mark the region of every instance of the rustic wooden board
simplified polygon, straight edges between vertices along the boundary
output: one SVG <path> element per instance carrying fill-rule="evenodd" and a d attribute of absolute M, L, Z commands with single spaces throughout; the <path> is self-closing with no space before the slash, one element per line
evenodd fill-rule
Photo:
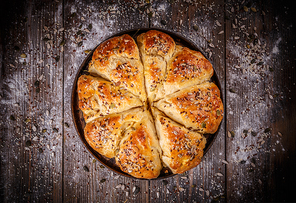
<path fill-rule="evenodd" d="M 55 45 L 60 33 L 53 30 L 58 29 L 63 22 L 62 14 L 63 8 L 61 3 L 51 3 L 34 1 L 32 2 L 10 2 L 9 7 L 5 7 L 11 20 L 5 18 L 7 21 L 0 24 L 5 27 L 2 32 L 3 65 L 1 71 L 1 155 L 1 188 L 3 192 L 3 199 L 5 202 L 46 201 L 58 201 L 62 195 L 62 137 L 63 99 L 62 97 L 63 71 L 60 67 L 61 63 L 54 60 L 61 50 Z M 44 27 L 47 26 L 48 30 Z"/>
<path fill-rule="evenodd" d="M 291 5 L 273 1 L 267 4 L 263 1 L 246 1 L 239 3 L 228 1 L 226 5 L 226 64 L 227 70 L 226 75 L 227 131 L 231 131 L 234 136 L 226 138 L 227 159 L 229 163 L 227 167 L 227 199 L 231 202 L 245 202 L 294 201 L 295 187 L 291 187 L 295 179 L 295 115 L 295 68 L 295 39 L 293 35 L 295 27 L 291 26 L 295 20 L 295 13 L 292 9 L 288 9 Z"/>
<path fill-rule="evenodd" d="M 196 43 L 206 54 L 209 58 L 213 65 L 217 74 L 220 79 L 222 95 L 224 94 L 225 88 L 225 83 L 224 44 L 224 35 L 219 33 L 224 30 L 224 1 L 217 1 L 214 3 L 203 1 L 196 3 L 176 2 L 172 3 L 160 1 L 152 3 L 153 12 L 155 13 L 151 19 L 150 28 L 163 28 L 174 31 Z M 224 120 L 221 124 L 221 128 L 213 145 L 204 157 L 202 162 L 199 166 L 184 174 L 168 179 L 169 184 L 166 185 L 158 182 L 151 182 L 152 190 L 150 201 L 163 202 L 163 198 L 167 202 L 175 201 L 180 202 L 184 201 L 187 202 L 208 202 L 219 199 L 222 203 L 225 199 L 225 166 L 221 163 L 225 158 L 225 125 Z"/>
<path fill-rule="evenodd" d="M 148 17 L 139 13 L 135 7 L 139 7 L 139 4 L 135 2 L 106 4 L 97 2 L 85 2 L 77 4 L 68 0 L 65 4 L 65 40 L 66 40 L 64 56 L 65 59 L 64 64 L 64 107 L 65 105 L 64 114 L 65 122 L 71 123 L 70 127 L 65 129 L 65 149 L 64 154 L 65 158 L 64 163 L 65 172 L 64 181 L 64 201 L 99 202 L 122 202 L 127 201 L 140 202 L 148 199 L 149 192 L 149 181 L 136 181 L 132 179 L 120 176 L 112 172 L 97 162 L 93 162 L 95 158 L 87 151 L 79 137 L 72 123 L 71 106 L 71 93 L 73 81 L 77 71 L 86 56 L 85 50 L 91 50 L 107 38 L 121 31 L 143 27 L 149 27 Z M 133 196 L 133 188 L 136 186 L 140 188 L 140 192 Z M 81 47 L 77 39 L 83 39 Z M 77 31 L 82 33 L 77 35 Z"/>
<path fill-rule="evenodd" d="M 296 14 L 293 2 L 244 0 L 240 2 L 216 0 L 211 2 L 203 0 L 197 2 L 189 0 L 147 1 L 139 2 L 135 0 L 117 1 L 45 0 L 39 1 L 20 1 L 14 0 L 1 5 L 0 54 L 0 140 L 1 144 L 0 177 L 0 202 L 218 202 L 249 202 L 294 201 L 296 161 L 295 153 L 296 107 L 295 83 L 296 79 L 295 63 L 296 53 L 295 24 Z M 220 79 L 225 111 L 225 116 L 219 133 L 212 147 L 198 167 L 181 175 L 158 181 L 136 180 L 121 176 L 100 165 L 85 148 L 75 130 L 72 120 L 70 107 L 72 84 L 77 70 L 86 56 L 85 51 L 92 49 L 109 36 L 128 29 L 136 29 L 142 27 L 163 28 L 176 32 L 191 40 L 204 50 L 211 61 Z M 21 58 L 22 53 L 26 53 L 26 58 Z"/>

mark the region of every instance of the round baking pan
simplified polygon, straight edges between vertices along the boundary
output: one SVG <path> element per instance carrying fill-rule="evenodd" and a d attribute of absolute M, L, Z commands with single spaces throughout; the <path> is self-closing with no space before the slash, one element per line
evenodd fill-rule
<path fill-rule="evenodd" d="M 91 148 L 85 139 L 84 134 L 85 121 L 84 120 L 82 111 L 79 108 L 77 89 L 77 82 L 79 77 L 84 74 L 87 74 L 87 70 L 89 62 L 91 61 L 92 55 L 94 51 L 99 45 L 99 43 L 87 56 L 79 68 L 76 74 L 74 82 L 72 87 L 71 104 L 71 109 L 73 121 L 77 132 L 81 139 L 83 143 L 90 153 L 102 164 L 106 167 L 115 172 L 121 175 L 132 178 L 136 178 L 128 174 L 123 172 L 116 164 L 114 158 L 111 159 L 104 156 L 95 151 L 93 148 Z M 180 35 L 174 32 L 162 29 L 156 28 L 152 30 L 158 30 L 165 33 L 169 35 L 174 39 L 176 43 L 187 47 L 193 50 L 199 51 L 210 61 L 199 47 L 199 46 L 192 42 L 191 40 L 187 39 Z M 141 29 L 136 29 L 124 31 L 108 37 L 108 38 L 104 39 L 101 43 L 113 37 L 118 36 L 125 34 L 129 34 L 131 36 L 136 40 L 137 36 L 142 33 L 148 31 L 153 29 L 150 28 L 139 28 Z M 204 155 L 206 154 L 212 145 L 217 135 L 220 130 L 221 124 L 215 134 L 206 134 L 207 143 L 204 150 Z M 163 168 L 159 177 L 155 179 L 158 180 L 176 175 L 171 173 L 169 169 Z M 220 83 L 214 67 L 214 73 L 212 79 L 211 79 L 218 87 L 221 91 L 221 85 Z M 221 93 L 221 99 L 223 98 L 222 91 Z"/>

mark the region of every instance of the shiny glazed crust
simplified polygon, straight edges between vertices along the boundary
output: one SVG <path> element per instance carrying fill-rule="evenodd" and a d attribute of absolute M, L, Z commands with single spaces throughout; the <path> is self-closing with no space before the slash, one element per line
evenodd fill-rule
<path fill-rule="evenodd" d="M 147 91 L 149 101 L 152 102 L 155 98 L 159 87 L 162 83 L 164 79 L 166 71 L 166 65 L 169 60 L 172 56 L 175 49 L 175 43 L 173 39 L 168 35 L 164 33 L 155 30 L 151 30 L 138 36 L 137 41 L 142 58 L 142 60 L 144 67 L 144 71 L 146 87 L 146 93 Z"/>
<path fill-rule="evenodd" d="M 163 83 L 159 89 L 156 96 L 155 101 L 160 99 L 165 96 L 192 85 L 197 85 L 209 80 L 213 75 L 214 71 L 210 62 L 199 52 L 177 45 L 174 53 L 172 57 L 168 62 L 166 74 L 165 79 Z"/>
<path fill-rule="evenodd" d="M 142 105 L 142 102 L 137 97 L 123 89 L 117 86 L 116 86 L 109 82 L 92 76 L 82 75 L 78 80 L 77 89 L 79 101 L 79 108 L 84 112 L 84 118 L 87 123 L 96 118 L 114 113 L 120 112 Z"/>
<path fill-rule="evenodd" d="M 121 36 L 111 38 L 100 44 L 94 52 L 92 58 L 92 60 L 105 59 L 102 61 L 108 62 L 110 58 L 119 58 L 121 57 L 133 59 L 140 59 L 139 54 L 138 47 L 133 38 L 129 35 L 126 34 Z"/>
<path fill-rule="evenodd" d="M 173 173 L 182 173 L 197 166 L 201 161 L 206 143 L 206 138 L 202 135 L 216 132 L 223 117 L 223 105 L 218 87 L 214 83 L 209 82 L 214 72 L 211 64 L 201 53 L 179 45 L 168 35 L 159 31 L 152 30 L 137 36 L 137 45 L 133 38 L 127 34 L 112 38 L 100 44 L 94 52 L 88 70 L 91 75 L 83 75 L 78 79 L 77 88 L 79 100 L 79 107 L 83 112 L 86 125 L 84 132 L 85 139 L 92 148 L 108 158 L 115 158 L 116 163 L 122 171 L 137 178 L 152 179 L 157 178 L 164 166 L 169 167 Z M 152 117 L 149 110 L 151 108 Z"/>
<path fill-rule="evenodd" d="M 85 138 L 89 145 L 95 150 L 101 154 L 109 158 L 113 158 L 115 155 L 116 150 L 118 146 L 121 136 L 122 128 L 121 130 L 122 122 L 122 115 L 118 114 L 114 114 L 102 118 L 98 118 L 86 124 L 84 131 Z"/>
<path fill-rule="evenodd" d="M 121 170 L 132 175 L 133 176 L 139 178 L 152 179 L 158 177 L 162 168 L 162 165 L 160 159 L 160 154 L 161 150 L 157 139 L 155 130 L 152 119 L 149 112 L 147 111 L 144 113 L 146 114 L 144 119 L 137 123 L 136 123 L 124 133 L 124 137 L 121 141 L 118 154 L 116 156 L 116 163 L 120 166 Z"/>
<path fill-rule="evenodd" d="M 212 134 L 216 132 L 223 117 L 223 104 L 220 97 L 220 92 L 217 86 L 213 83 L 206 82 L 200 85 L 195 85 L 184 89 L 178 92 L 172 94 L 156 102 L 155 106 L 162 111 L 168 116 L 173 119 L 182 124 L 188 128 L 192 128 L 203 134 L 206 133 Z"/>
<path fill-rule="evenodd" d="M 129 91 L 138 97 L 144 102 L 146 99 L 146 95 L 144 82 L 143 67 L 139 55 L 139 50 L 134 40 L 128 35 L 122 35 L 124 36 L 115 37 L 110 39 L 103 43 L 96 49 L 94 53 L 91 61 L 88 68 L 89 72 L 100 76 L 112 82 L 112 83 Z"/>
<path fill-rule="evenodd" d="M 168 61 L 171 57 L 174 51 L 175 47 L 175 43 L 173 39 L 168 35 L 162 32 L 154 30 L 151 30 L 138 36 L 137 40 L 142 57 L 151 56 L 158 56 L 162 57 L 165 61 Z"/>
<path fill-rule="evenodd" d="M 85 138 L 89 145 L 95 150 L 101 154 L 109 158 L 113 158 L 116 154 L 119 148 L 119 144 L 125 131 L 130 128 L 136 123 L 142 120 L 146 115 L 143 113 L 145 112 L 143 108 L 137 108 L 130 110 L 128 110 L 122 113 L 118 113 L 98 118 L 86 124 L 84 131 Z"/>
<path fill-rule="evenodd" d="M 155 119 L 155 124 L 156 128 L 159 138 L 159 142 L 163 153 L 162 155 L 162 159 L 165 165 L 169 167 L 173 173 L 177 173 L 180 174 L 195 167 L 200 163 L 203 156 L 203 150 L 205 147 L 206 142 L 206 138 L 202 135 L 196 132 L 191 131 L 184 127 L 178 124 L 162 114 L 157 109 L 153 108 Z"/>

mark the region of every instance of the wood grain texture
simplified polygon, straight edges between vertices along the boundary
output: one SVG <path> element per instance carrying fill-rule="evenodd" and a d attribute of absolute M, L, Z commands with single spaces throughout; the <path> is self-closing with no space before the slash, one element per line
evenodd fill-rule
<path fill-rule="evenodd" d="M 229 1 L 226 5 L 226 12 L 228 17 L 226 21 L 226 44 L 227 56 L 226 60 L 227 68 L 226 81 L 227 97 L 227 130 L 233 132 L 234 137 L 228 137 L 226 145 L 228 165 L 227 170 L 227 199 L 231 202 L 239 202 L 293 201 L 292 196 L 295 192 L 295 187 L 289 187 L 296 178 L 292 171 L 295 171 L 295 161 L 291 160 L 296 148 L 288 143 L 295 143 L 295 136 L 290 133 L 295 131 L 295 120 L 292 116 L 295 111 L 295 105 L 292 104 L 296 95 L 289 92 L 295 88 L 295 71 L 295 60 L 290 61 L 290 57 L 296 53 L 291 45 L 296 43 L 291 34 L 295 31 L 291 26 L 293 17 L 292 10 L 287 9 L 290 5 L 280 5 L 281 3 L 273 1 L 268 4 L 263 1 L 247 1 L 241 4 Z"/>
<path fill-rule="evenodd" d="M 59 48 L 55 46 L 46 47 L 48 43 L 55 43 L 59 36 L 58 32 L 54 33 L 53 29 L 58 27 L 63 21 L 61 16 L 62 10 L 62 4 L 35 1 L 26 3 L 14 2 L 6 8 L 10 11 L 11 17 L 11 21 L 4 22 L 3 37 L 3 60 L 1 84 L 1 133 L 1 160 L 4 201 L 9 202 L 42 201 L 58 201 L 62 193 L 62 151 L 62 123 L 63 113 L 62 109 L 63 101 L 61 97 L 63 80 L 62 75 L 63 71 L 55 58 L 59 53 Z M 54 28 L 46 32 L 45 26 Z M 46 33 L 48 38 L 45 42 Z"/>
<path fill-rule="evenodd" d="M 13 0 L 6 3 L 1 3 L 0 53 L 0 152 L 0 202 L 249 202 L 294 201 L 296 160 L 295 153 L 296 108 L 295 83 L 296 79 L 295 22 L 296 16 L 294 2 L 244 0 L 240 2 L 228 0 L 200 1 L 184 0 L 152 1 L 120 0 L 100 1 L 63 0 L 21 1 Z M 217 138 L 199 166 L 183 174 L 162 180 L 137 180 L 121 176 L 104 167 L 94 159 L 84 146 L 74 127 L 71 114 L 71 92 L 75 74 L 89 51 L 108 37 L 121 31 L 143 27 L 162 28 L 176 32 L 197 44 L 211 61 L 220 80 L 225 110 L 225 115 Z"/>
<path fill-rule="evenodd" d="M 213 3 L 203 1 L 196 3 L 176 2 L 172 3 L 160 1 L 156 1 L 151 5 L 155 12 L 155 16 L 151 18 L 150 28 L 163 28 L 174 31 L 196 43 L 205 53 L 212 63 L 221 83 L 221 90 L 223 96 L 224 94 L 225 79 L 224 48 L 224 34 L 219 34 L 224 28 L 224 1 L 216 1 Z M 161 185 L 157 182 L 152 182 L 151 185 L 154 191 L 151 195 L 151 201 L 163 202 L 163 198 L 158 198 L 158 192 L 166 194 L 166 202 L 193 202 L 209 202 L 213 200 L 225 201 L 225 166 L 221 161 L 225 159 L 225 137 L 224 119 L 221 124 L 221 128 L 214 143 L 208 152 L 204 157 L 200 165 L 193 169 L 183 175 L 179 175 L 172 178 L 167 186 Z M 218 177 L 218 173 L 223 175 Z"/>
<path fill-rule="evenodd" d="M 149 183 L 148 181 L 134 181 L 131 179 L 119 176 L 106 168 L 100 168 L 103 166 L 97 162 L 93 163 L 94 159 L 84 146 L 76 132 L 72 123 L 71 108 L 71 94 L 73 81 L 76 73 L 86 55 L 84 50 L 91 50 L 107 38 L 119 32 L 130 29 L 136 29 L 140 27 L 149 27 L 147 16 L 140 15 L 137 9 L 138 3 L 134 2 L 125 3 L 115 2 L 108 4 L 97 2 L 84 2 L 76 3 L 68 0 L 65 4 L 65 42 L 66 40 L 64 55 L 65 60 L 64 63 L 64 114 L 65 122 L 72 124 L 69 128 L 65 128 L 64 163 L 65 172 L 64 181 L 64 201 L 69 202 L 77 201 L 84 202 L 123 202 L 127 201 L 140 202 L 147 199 Z M 133 189 L 136 185 L 141 188 L 140 192 L 134 196 Z M 86 166 L 90 171 L 85 170 Z"/>

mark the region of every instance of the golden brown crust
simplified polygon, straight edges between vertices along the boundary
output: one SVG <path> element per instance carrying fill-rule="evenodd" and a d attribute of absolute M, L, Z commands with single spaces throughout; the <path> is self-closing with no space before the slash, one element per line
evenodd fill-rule
<path fill-rule="evenodd" d="M 100 76 L 110 81 L 116 85 L 124 88 L 140 98 L 144 102 L 146 99 L 145 85 L 144 83 L 143 66 L 140 60 L 138 47 L 132 37 L 128 35 L 123 35 L 121 36 L 112 38 L 101 44 L 95 51 L 93 55 L 92 60 L 89 65 L 89 72 Z"/>
<path fill-rule="evenodd" d="M 168 65 L 168 72 L 166 82 L 169 83 L 182 83 L 188 80 L 192 81 L 193 80 L 197 80 L 203 82 L 204 80 L 208 80 L 212 77 L 213 73 L 213 69 L 211 63 L 199 52 L 191 50 L 185 47 L 182 47 L 180 51 L 174 54 Z M 194 84 L 198 84 L 195 81 Z"/>
<path fill-rule="evenodd" d="M 85 121 L 88 122 L 98 117 L 124 111 L 142 105 L 142 102 L 136 97 L 130 93 L 125 90 L 118 87 L 107 81 L 92 76 L 82 75 L 78 80 L 77 89 L 79 100 L 79 107 L 83 112 Z"/>
<path fill-rule="evenodd" d="M 156 128 L 159 138 L 160 146 L 163 152 L 162 159 L 165 164 L 171 169 L 173 173 L 177 173 L 180 174 L 195 167 L 200 163 L 203 156 L 203 150 L 205 147 L 206 142 L 206 138 L 200 134 L 189 130 L 176 123 L 167 117 L 163 116 L 157 109 L 153 109 L 155 117 Z"/>
<path fill-rule="evenodd" d="M 169 61 L 167 67 L 166 77 L 161 88 L 156 97 L 156 100 L 160 99 L 160 98 L 170 94 L 179 90 L 193 85 L 197 85 L 209 80 L 212 76 L 214 71 L 211 64 L 201 53 L 178 45 L 172 57 Z"/>
<path fill-rule="evenodd" d="M 220 97 L 220 92 L 217 86 L 213 83 L 206 82 L 200 85 L 196 85 L 182 90 L 178 92 L 172 94 L 157 102 L 155 106 L 165 113 L 168 116 L 187 127 L 197 130 L 201 133 L 208 133 L 212 134 L 216 132 L 222 120 L 224 111 L 223 110 L 223 104 Z"/>
<path fill-rule="evenodd" d="M 175 43 L 173 39 L 168 35 L 162 32 L 155 30 L 151 30 L 138 36 L 137 41 L 142 55 L 145 57 L 145 55 L 156 56 L 160 56 L 164 58 L 166 62 L 171 56 L 174 51 L 175 47 Z"/>
<path fill-rule="evenodd" d="M 116 156 L 116 163 L 120 166 L 121 170 L 133 176 L 139 178 L 152 179 L 158 177 L 162 168 L 159 154 L 161 150 L 157 139 L 155 135 L 155 131 L 153 123 L 152 124 L 150 113 L 146 110 L 146 115 L 144 119 L 140 122 L 135 124 L 135 125 L 125 132 L 124 137 L 121 142 L 118 154 Z"/>
<path fill-rule="evenodd" d="M 85 138 L 89 145 L 95 150 L 101 154 L 109 158 L 113 158 L 115 155 L 116 150 L 118 146 L 121 136 L 122 128 L 121 130 L 122 122 L 122 115 L 118 114 L 112 114 L 112 115 L 96 119 L 95 120 L 91 122 L 86 124 L 84 131 Z"/>
<path fill-rule="evenodd" d="M 149 101 L 151 102 L 154 100 L 155 96 L 155 95 L 158 91 L 158 88 L 160 84 L 162 84 L 165 73 L 166 67 L 166 63 L 159 57 L 147 57 L 144 62 L 145 70 L 145 76 L 146 90 L 148 97 Z"/>
<path fill-rule="evenodd" d="M 146 116 L 145 112 L 143 108 L 136 108 L 134 109 L 125 111 L 125 112 L 113 114 L 106 116 L 98 118 L 86 124 L 84 131 L 84 135 L 86 140 L 91 147 L 98 152 L 103 155 L 109 158 L 113 158 L 116 154 L 119 148 L 119 144 L 123 136 L 124 131 L 128 130 L 130 128 L 136 123 L 141 121 Z"/>
<path fill-rule="evenodd" d="M 171 57 L 175 49 L 175 43 L 173 39 L 168 35 L 162 32 L 154 30 L 152 30 L 138 36 L 137 40 L 141 54 L 144 67 L 144 71 L 146 87 L 146 93 L 147 91 L 149 101 L 152 102 L 154 99 L 159 87 L 162 83 L 165 75 L 166 69 L 166 64 Z"/>
<path fill-rule="evenodd" d="M 143 108 L 136 108 L 134 109 L 125 111 L 125 112 L 113 114 L 106 116 L 98 118 L 86 124 L 84 131 L 84 135 L 87 142 L 92 148 L 101 154 L 109 158 L 113 158 L 116 154 L 119 148 L 119 144 L 123 136 L 124 132 L 132 127 L 135 123 L 140 122 L 146 116 L 145 112 Z"/>
<path fill-rule="evenodd" d="M 138 48 L 134 40 L 130 35 L 126 34 L 121 36 L 111 38 L 100 44 L 94 52 L 92 58 L 92 60 L 101 60 L 102 62 L 107 61 L 111 58 L 114 57 L 123 57 L 130 58 L 139 59 L 139 53 Z"/>
<path fill-rule="evenodd" d="M 152 30 L 137 36 L 137 45 L 132 37 L 128 35 L 114 37 L 100 44 L 93 54 L 88 70 L 93 76 L 82 75 L 78 80 L 77 87 L 80 108 L 83 112 L 86 125 L 84 132 L 85 138 L 89 145 L 99 153 L 109 158 L 115 158 L 116 164 L 125 172 L 137 178 L 153 179 L 158 177 L 163 165 L 167 166 L 175 173 L 182 173 L 195 167 L 200 163 L 207 139 L 201 134 L 216 132 L 223 117 L 223 106 L 218 87 L 213 83 L 208 82 L 213 74 L 213 68 L 209 61 L 199 52 L 175 44 L 174 40 L 168 35 L 159 31 Z M 152 106 L 153 120 L 145 103 L 147 96 Z"/>
<path fill-rule="evenodd" d="M 143 67 L 140 61 L 138 60 L 115 59 L 112 61 L 108 61 L 109 65 L 106 67 L 102 66 L 99 61 L 93 61 L 90 63 L 89 70 L 92 73 L 94 73 L 103 77 L 111 81 L 112 83 L 129 91 L 140 98 L 143 101 L 147 100 L 146 99 L 146 94 L 144 86 Z"/>

